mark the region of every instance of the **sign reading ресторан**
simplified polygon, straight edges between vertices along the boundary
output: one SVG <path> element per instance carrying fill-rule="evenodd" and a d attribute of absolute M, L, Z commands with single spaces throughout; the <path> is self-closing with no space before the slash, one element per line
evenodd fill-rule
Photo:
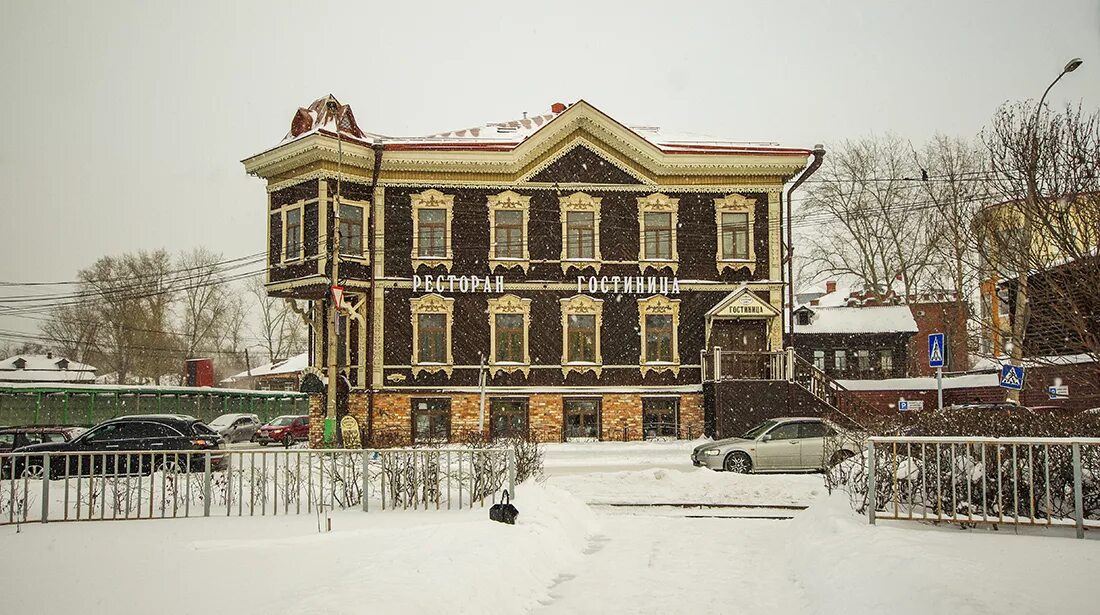
<path fill-rule="evenodd" d="M 677 295 L 681 292 L 678 278 L 663 276 L 577 276 L 576 281 L 578 293 L 623 294 L 654 295 L 652 294 Z M 506 293 L 504 276 L 449 275 L 414 275 L 412 279 L 412 292 L 439 293 Z"/>

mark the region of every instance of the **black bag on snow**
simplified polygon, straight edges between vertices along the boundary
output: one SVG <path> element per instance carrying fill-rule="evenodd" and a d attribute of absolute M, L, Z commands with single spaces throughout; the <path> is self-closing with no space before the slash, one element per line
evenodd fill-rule
<path fill-rule="evenodd" d="M 489 518 L 494 521 L 507 524 L 515 524 L 515 520 L 519 512 L 517 508 L 510 503 L 510 496 L 507 490 L 503 490 L 502 503 L 494 504 L 489 511 Z"/>

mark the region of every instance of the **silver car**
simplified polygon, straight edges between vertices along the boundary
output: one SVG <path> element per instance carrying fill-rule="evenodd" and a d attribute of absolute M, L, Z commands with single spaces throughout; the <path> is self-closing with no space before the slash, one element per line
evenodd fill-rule
<path fill-rule="evenodd" d="M 704 466 L 717 471 L 722 470 L 741 473 L 785 471 L 819 471 L 825 469 L 827 460 L 829 467 L 858 453 L 858 443 L 855 437 L 843 437 L 833 439 L 835 451 L 830 453 L 830 459 L 825 459 L 826 439 L 837 434 L 845 435 L 841 428 L 826 419 L 818 417 L 786 417 L 767 420 L 745 433 L 743 437 L 723 439 L 694 448 L 691 458 L 694 466 Z"/>
<path fill-rule="evenodd" d="M 220 434 L 228 443 L 249 442 L 261 425 L 258 415 L 254 414 L 234 413 L 222 414 L 207 425 Z"/>

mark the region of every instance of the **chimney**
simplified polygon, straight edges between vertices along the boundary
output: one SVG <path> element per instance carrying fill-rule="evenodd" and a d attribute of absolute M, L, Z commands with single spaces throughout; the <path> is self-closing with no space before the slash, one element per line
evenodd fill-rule
<path fill-rule="evenodd" d="M 47 359 L 52 359 L 53 357 L 52 351 L 48 351 L 47 354 Z"/>
<path fill-rule="evenodd" d="M 830 280 L 826 282 L 826 293 L 832 293 L 836 292 L 836 288 L 837 282 L 834 280 Z"/>
<path fill-rule="evenodd" d="M 560 102 L 556 102 L 551 105 L 551 109 L 552 113 L 556 114 L 560 114 L 566 110 L 566 105 Z"/>
<path fill-rule="evenodd" d="M 809 304 L 811 306 L 818 306 L 819 304 L 819 300 L 817 299 L 812 299 Z"/>

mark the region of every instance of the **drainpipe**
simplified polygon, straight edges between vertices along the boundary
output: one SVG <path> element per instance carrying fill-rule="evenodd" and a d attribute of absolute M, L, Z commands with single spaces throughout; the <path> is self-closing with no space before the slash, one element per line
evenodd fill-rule
<path fill-rule="evenodd" d="M 368 403 L 367 408 L 367 448 L 373 444 L 374 392 L 373 383 L 374 343 L 375 332 L 374 327 L 374 295 L 376 284 L 376 268 L 379 256 L 375 248 L 376 242 L 376 214 L 379 209 L 384 209 L 384 203 L 377 207 L 375 192 L 377 187 L 383 155 L 384 146 L 381 140 L 375 140 L 371 147 L 374 153 L 374 163 L 370 189 L 371 213 L 368 219 L 368 252 L 371 256 L 370 265 L 370 294 L 367 304 L 367 333 L 366 364 L 368 372 L 366 378 Z"/>
<path fill-rule="evenodd" d="M 812 153 L 813 159 L 810 163 L 798 177 L 787 191 L 786 204 L 787 257 L 787 270 L 788 304 L 786 329 L 787 337 L 785 347 L 794 348 L 793 327 L 794 291 L 793 280 L 793 233 L 792 196 L 794 191 L 822 166 L 824 156 L 826 152 L 822 144 L 816 144 Z"/>

